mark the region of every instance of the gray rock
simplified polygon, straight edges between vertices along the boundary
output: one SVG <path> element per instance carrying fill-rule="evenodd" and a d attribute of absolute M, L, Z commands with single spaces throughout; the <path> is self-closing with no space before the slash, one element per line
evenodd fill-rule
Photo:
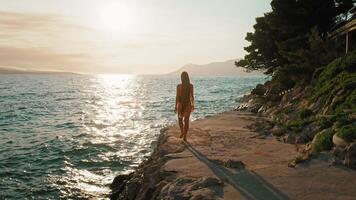
<path fill-rule="evenodd" d="M 140 188 L 141 185 L 139 181 L 134 179 L 135 180 L 131 180 L 127 183 L 126 190 L 127 196 L 129 200 L 131 200 L 135 199 L 135 198 L 139 192 Z"/>

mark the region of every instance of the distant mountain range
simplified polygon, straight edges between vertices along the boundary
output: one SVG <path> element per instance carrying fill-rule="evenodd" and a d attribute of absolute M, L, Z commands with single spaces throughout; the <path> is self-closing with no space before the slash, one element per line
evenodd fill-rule
<path fill-rule="evenodd" d="M 197 76 L 221 76 L 232 75 L 241 76 L 256 75 L 260 75 L 263 73 L 257 72 L 245 72 L 244 69 L 235 66 L 235 61 L 239 60 L 237 59 L 232 59 L 234 60 L 230 60 L 223 62 L 215 62 L 208 64 L 203 65 L 191 64 L 186 65 L 182 67 L 176 71 L 168 74 L 171 75 L 179 75 L 181 72 L 186 71 L 190 74 L 188 75 Z"/>
<path fill-rule="evenodd" d="M 70 72 L 52 71 L 48 71 L 32 70 L 26 69 L 14 68 L 10 68 L 0 67 L 0 74 L 75 74 Z"/>
<path fill-rule="evenodd" d="M 240 76 L 261 75 L 261 72 L 247 72 L 242 68 L 235 66 L 235 61 L 239 59 L 235 59 L 222 62 L 215 62 L 207 64 L 202 65 L 192 64 L 188 64 L 175 71 L 168 74 L 169 75 L 180 75 L 182 71 L 186 71 L 192 76 L 225 76 L 229 75 Z M 0 67 L 0 74 L 76 74 L 71 72 L 51 71 L 45 71 L 25 69 L 20 68 L 16 68 Z"/>

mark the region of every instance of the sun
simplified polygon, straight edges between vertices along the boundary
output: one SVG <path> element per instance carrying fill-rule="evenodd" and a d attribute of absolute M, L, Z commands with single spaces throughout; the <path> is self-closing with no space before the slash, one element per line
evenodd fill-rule
<path fill-rule="evenodd" d="M 106 4 L 98 7 L 97 16 L 95 16 L 97 20 L 96 25 L 98 29 L 105 31 L 109 33 L 125 32 L 130 31 L 135 21 L 135 16 L 132 9 L 128 5 L 120 3 L 109 3 L 111 4 Z"/>

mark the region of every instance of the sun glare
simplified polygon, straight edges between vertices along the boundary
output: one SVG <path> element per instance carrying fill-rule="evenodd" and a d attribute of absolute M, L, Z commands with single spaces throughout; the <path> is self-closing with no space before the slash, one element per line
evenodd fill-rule
<path fill-rule="evenodd" d="M 97 19 L 96 24 L 97 28 L 101 30 L 105 31 L 109 33 L 126 32 L 130 30 L 135 21 L 135 17 L 131 7 L 127 6 L 129 5 L 118 3 L 109 3 L 111 4 L 106 4 L 98 7 L 98 9 L 96 19 Z"/>

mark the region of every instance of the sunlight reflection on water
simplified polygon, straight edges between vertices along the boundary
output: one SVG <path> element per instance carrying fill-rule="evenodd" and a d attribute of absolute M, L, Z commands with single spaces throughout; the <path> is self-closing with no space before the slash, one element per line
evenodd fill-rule
<path fill-rule="evenodd" d="M 77 199 L 84 198 L 105 199 L 110 191 L 108 186 L 116 175 L 129 172 L 150 155 L 155 144 L 161 128 L 176 122 L 176 118 L 173 112 L 174 105 L 176 84 L 180 82 L 179 77 L 154 77 L 111 75 L 88 76 L 80 75 L 67 75 L 63 76 L 51 75 L 14 75 L 0 77 L 0 93 L 0 130 L 0 177 L 5 177 L 0 180 L 0 197 L 12 199 L 20 199 L 25 196 L 31 199 Z M 193 120 L 231 109 L 237 104 L 237 99 L 247 92 L 258 83 L 265 81 L 264 77 L 192 77 L 192 82 L 195 86 L 196 110 L 192 116 Z M 6 84 L 11 87 L 1 87 Z"/>

